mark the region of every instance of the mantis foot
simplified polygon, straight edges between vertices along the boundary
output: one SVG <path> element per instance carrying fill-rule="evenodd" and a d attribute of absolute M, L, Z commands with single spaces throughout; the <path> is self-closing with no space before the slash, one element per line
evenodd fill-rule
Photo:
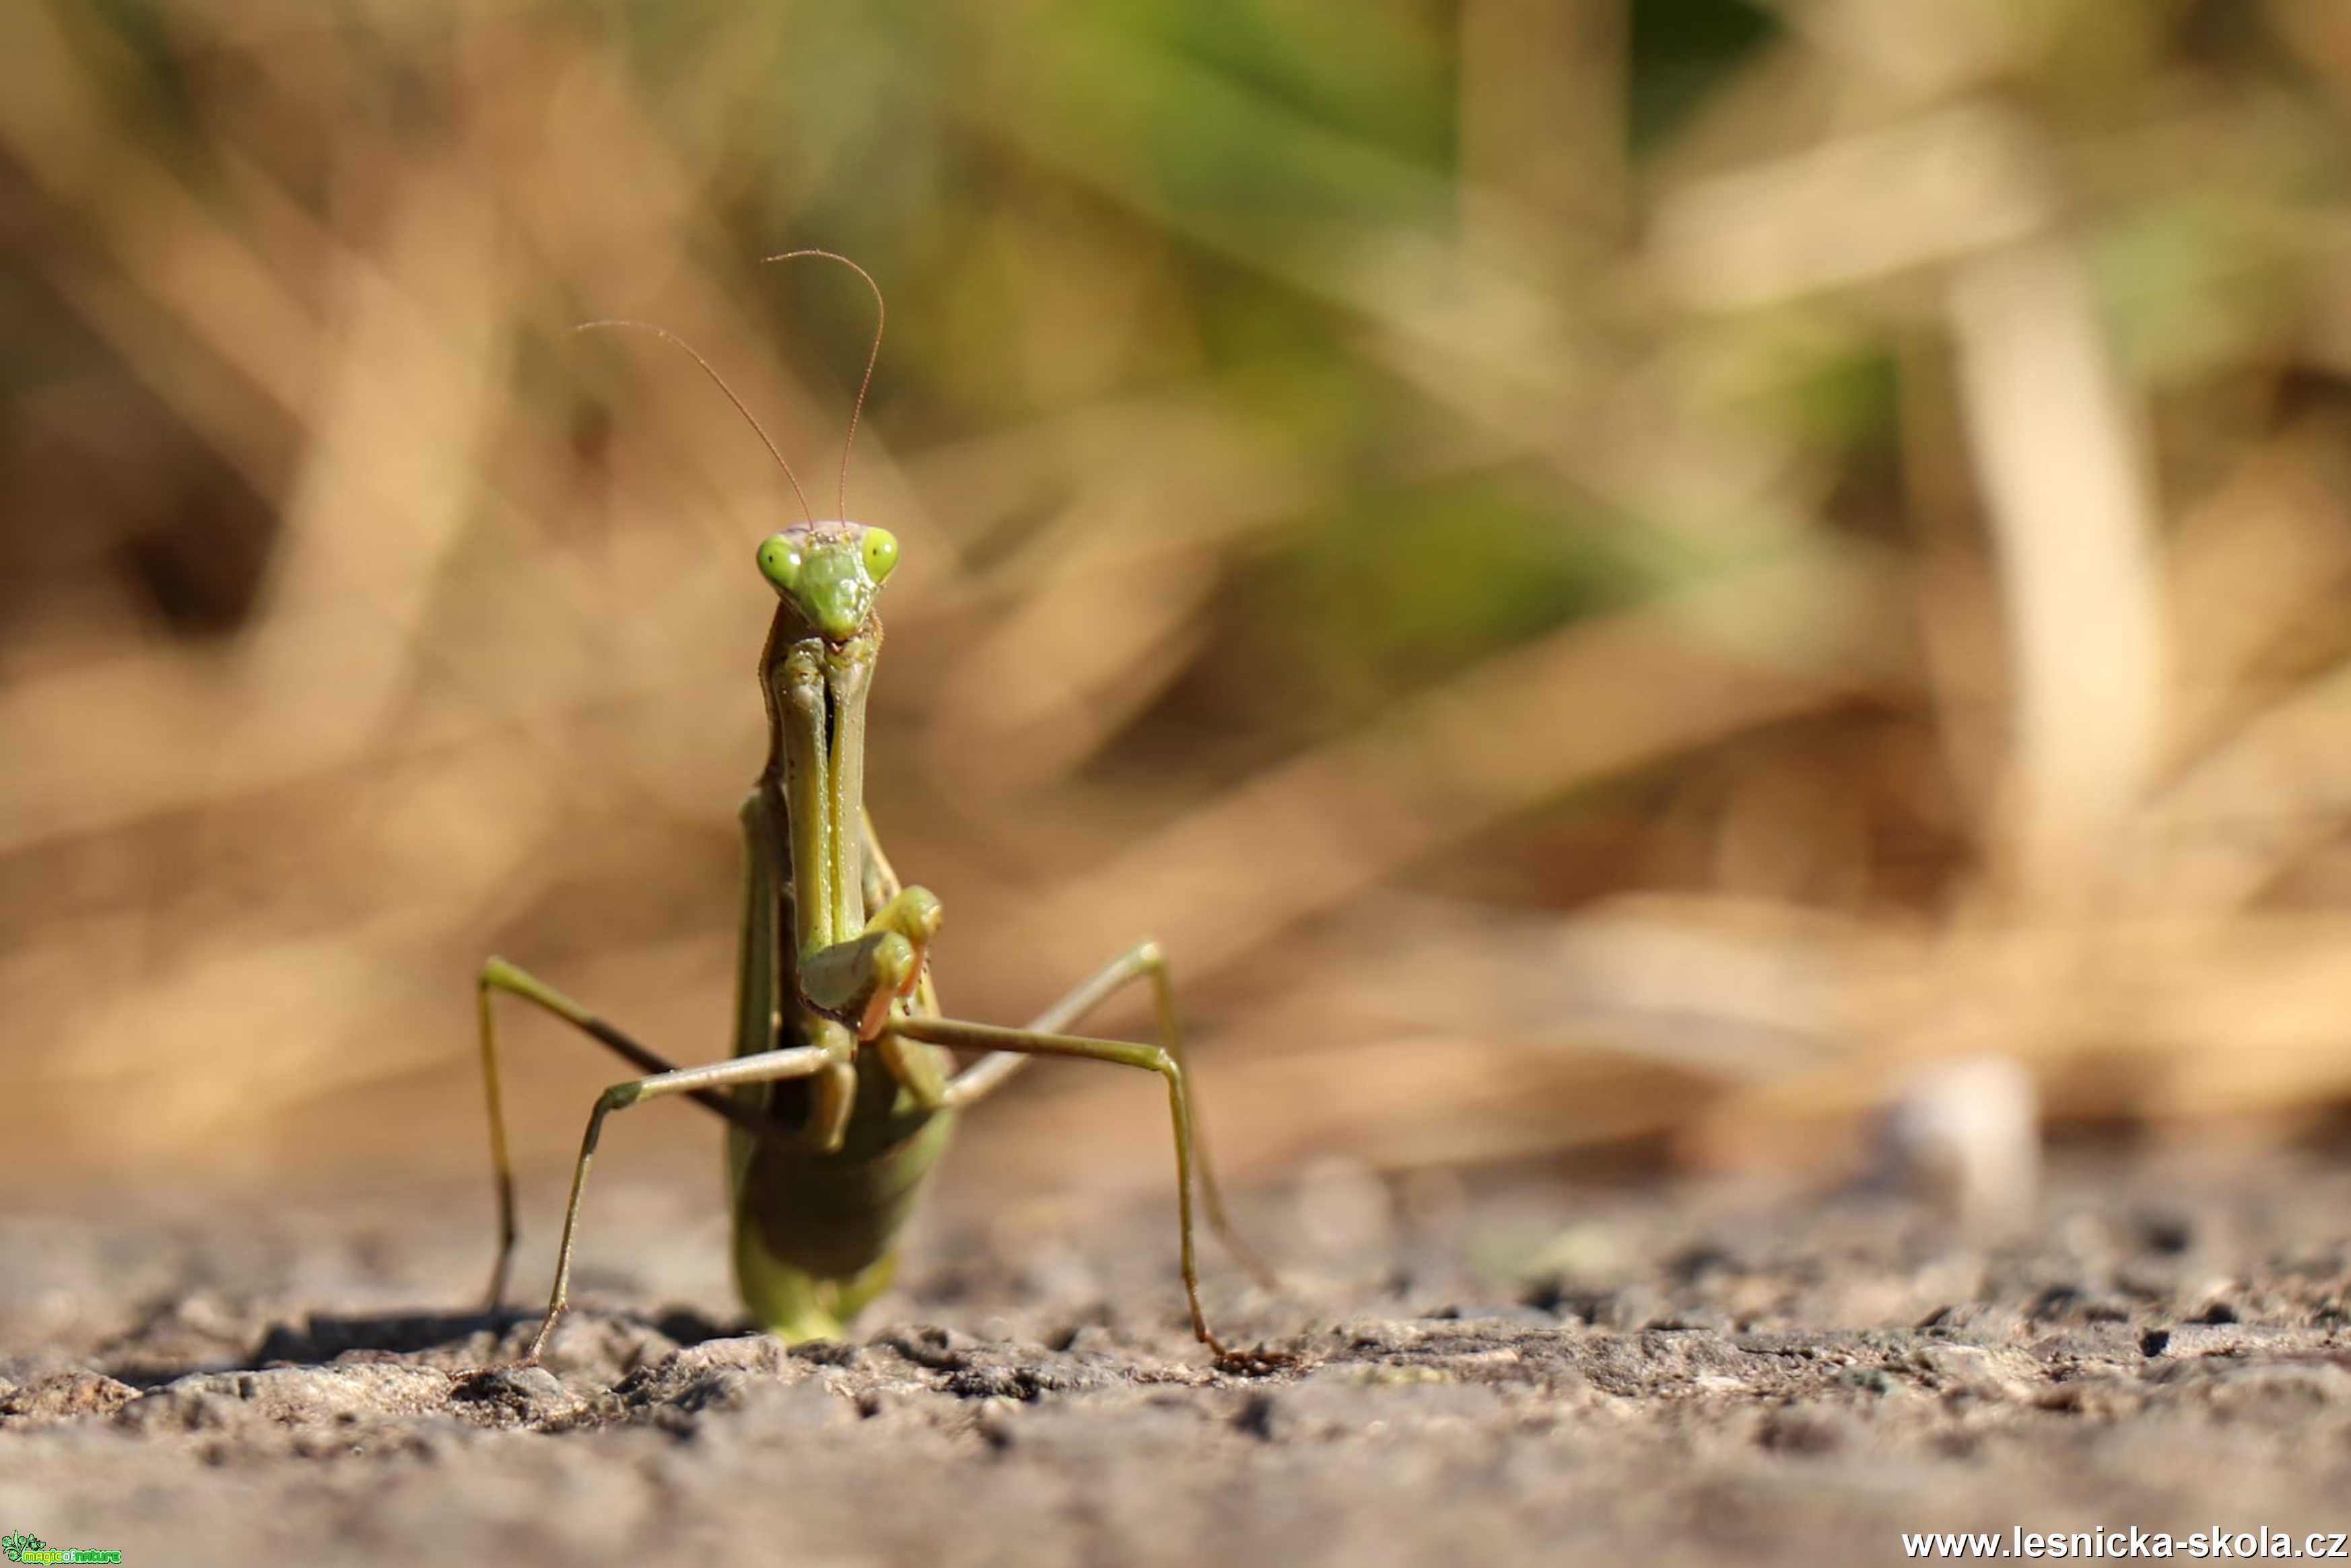
<path fill-rule="evenodd" d="M 1244 1351 L 1217 1345 L 1215 1362 L 1217 1371 L 1238 1376 L 1262 1376 L 1300 1367 L 1306 1358 L 1301 1354 L 1263 1344 Z"/>

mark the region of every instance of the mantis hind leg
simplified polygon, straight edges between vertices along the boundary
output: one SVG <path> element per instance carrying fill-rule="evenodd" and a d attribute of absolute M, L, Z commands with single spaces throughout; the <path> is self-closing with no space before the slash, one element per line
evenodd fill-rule
<path fill-rule="evenodd" d="M 1113 960 L 1038 1016 L 1029 1027 L 1031 1031 L 1055 1034 L 1071 1028 L 1130 984 L 1147 977 L 1152 990 L 1158 1043 L 1181 1071 L 1189 1071 L 1172 980 L 1164 951 L 1155 941 L 1145 940 Z M 1277 1288 L 1273 1271 L 1232 1225 L 1212 1160 L 1205 1130 L 1194 1127 L 1191 1151 L 1209 1225 L 1234 1257 L 1264 1288 Z M 986 1097 L 1036 1058 L 1015 1049 L 994 1051 L 956 1076 L 947 1086 L 946 1103 L 958 1110 Z M 1192 1104 L 1196 1113 L 1198 1102 L 1195 1087 Z"/>

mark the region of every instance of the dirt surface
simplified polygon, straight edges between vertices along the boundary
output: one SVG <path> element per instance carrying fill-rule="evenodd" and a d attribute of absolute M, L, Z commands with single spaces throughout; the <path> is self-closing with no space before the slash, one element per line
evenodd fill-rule
<path fill-rule="evenodd" d="M 730 1325 L 716 1219 L 660 1192 L 600 1194 L 575 1312 L 542 1370 L 451 1377 L 517 1352 L 531 1322 L 453 1310 L 485 1264 L 479 1196 L 359 1212 L 8 1217 L 0 1234 L 0 1531 L 121 1553 L 124 1563 L 733 1561 L 804 1564 L 1899 1561 L 1901 1531 L 1961 1530 L 2351 1531 L 2351 1177 L 2342 1166 L 2273 1164 L 2215 1181 L 2098 1164 L 2059 1173 L 2030 1240 L 1973 1250 L 1898 1202 L 1713 1191 L 1585 1192 L 1543 1178 L 1394 1193 L 1367 1176 L 1328 1176 L 1245 1207 L 1288 1276 L 1270 1296 L 1216 1259 L 1208 1299 L 1230 1335 L 1298 1356 L 1280 1370 L 1218 1370 L 1184 1332 L 1162 1211 L 1019 1240 L 973 1218 L 935 1222 L 856 1343 L 786 1349 Z"/>

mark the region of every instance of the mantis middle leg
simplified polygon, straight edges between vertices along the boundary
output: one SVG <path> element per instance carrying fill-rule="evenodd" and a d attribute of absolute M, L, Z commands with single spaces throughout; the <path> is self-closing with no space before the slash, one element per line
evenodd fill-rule
<path fill-rule="evenodd" d="M 492 994 L 502 991 L 528 1001 L 569 1023 L 648 1074 L 665 1075 L 678 1071 L 674 1065 L 566 996 L 500 957 L 486 961 L 477 981 L 477 1007 L 481 1062 L 485 1078 L 499 1221 L 497 1250 L 486 1295 L 486 1310 L 495 1310 L 503 1301 L 512 1253 L 517 1238 L 514 1178 L 503 1113 L 501 1082 Z M 700 1088 L 691 1092 L 697 1103 L 757 1137 L 762 1134 L 763 1123 L 752 1110 L 729 1097 Z"/>
<path fill-rule="evenodd" d="M 1222 1359 L 1233 1354 L 1210 1330 L 1200 1301 L 1195 1253 L 1193 1218 L 1193 1170 L 1196 1161 L 1192 1107 L 1185 1070 L 1175 1055 L 1163 1046 L 1083 1037 L 1033 1030 L 1017 1030 L 951 1019 L 908 1017 L 893 1020 L 891 1030 L 903 1038 L 960 1050 L 1028 1056 L 1056 1056 L 1106 1061 L 1156 1072 L 1167 1085 L 1176 1158 L 1180 1268 L 1196 1336 Z M 1000 1070 L 984 1087 L 1002 1082 Z M 951 1088 L 949 1103 L 957 1104 Z"/>
<path fill-rule="evenodd" d="M 1171 976 L 1164 951 L 1155 940 L 1144 940 L 1110 962 L 1039 1015 L 1028 1027 L 1030 1033 L 1059 1034 L 1071 1028 L 1137 978 L 1148 978 L 1152 991 L 1158 1044 L 1184 1073 L 1189 1071 Z M 1270 1290 L 1277 1288 L 1272 1270 L 1238 1233 L 1229 1218 L 1204 1128 L 1194 1128 L 1191 1154 L 1198 1173 L 1202 1198 L 1209 1223 L 1227 1248 L 1259 1284 Z M 1037 1057 L 1018 1050 L 998 1050 L 963 1071 L 948 1083 L 946 1103 L 959 1110 L 995 1092 Z M 1195 1111 L 1198 1104 L 1196 1089 L 1190 1092 Z"/>
<path fill-rule="evenodd" d="M 587 1179 L 605 1117 L 610 1113 L 653 1099 L 812 1076 L 839 1061 L 838 1054 L 820 1046 L 801 1046 L 769 1051 L 699 1067 L 668 1071 L 611 1085 L 599 1096 L 587 1124 L 572 1181 L 547 1314 L 519 1364 L 536 1365 L 568 1301 L 568 1283 Z"/>

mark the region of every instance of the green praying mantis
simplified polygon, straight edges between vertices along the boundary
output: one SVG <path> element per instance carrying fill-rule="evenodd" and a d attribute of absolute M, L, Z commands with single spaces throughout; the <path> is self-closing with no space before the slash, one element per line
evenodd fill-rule
<path fill-rule="evenodd" d="M 1156 1073 L 1165 1083 L 1175 1142 L 1180 1266 L 1194 1333 L 1221 1360 L 1231 1356 L 1203 1312 L 1194 1244 L 1195 1174 L 1210 1224 L 1260 1281 L 1270 1274 L 1234 1233 L 1201 1138 L 1167 964 L 1157 944 L 1145 940 L 1117 957 L 1019 1030 L 945 1017 L 932 986 L 926 958 L 943 915 L 935 895 L 898 879 L 864 810 L 866 702 L 883 634 L 874 604 L 901 552 L 890 531 L 846 519 L 848 461 L 887 318 L 880 287 L 862 266 L 826 250 L 794 250 L 764 261 L 821 256 L 858 272 L 876 298 L 876 332 L 841 449 L 840 519 L 818 521 L 789 464 L 714 367 L 681 338 L 642 321 L 604 320 L 582 326 L 648 330 L 689 354 L 753 428 L 790 482 L 808 520 L 770 535 L 757 548 L 757 567 L 778 598 L 758 671 L 770 735 L 766 762 L 739 813 L 745 864 L 731 1061 L 681 1069 L 521 968 L 494 956 L 482 967 L 475 991 L 498 1210 L 498 1244 L 487 1296 L 493 1311 L 502 1302 L 517 1235 L 515 1189 L 503 1112 L 493 998 L 514 995 L 568 1021 L 641 1071 L 596 1098 L 574 1167 L 549 1306 L 520 1364 L 538 1364 L 564 1311 L 590 1169 L 608 1116 L 648 1101 L 683 1095 L 725 1122 L 735 1281 L 752 1320 L 789 1343 L 836 1337 L 893 1278 L 898 1234 L 917 1206 L 961 1111 L 987 1097 L 1039 1056 L 1110 1062 Z M 1140 979 L 1151 987 L 1159 1038 L 1150 1044 L 1064 1033 L 1108 998 Z M 956 1051 L 979 1057 L 956 1071 Z"/>

